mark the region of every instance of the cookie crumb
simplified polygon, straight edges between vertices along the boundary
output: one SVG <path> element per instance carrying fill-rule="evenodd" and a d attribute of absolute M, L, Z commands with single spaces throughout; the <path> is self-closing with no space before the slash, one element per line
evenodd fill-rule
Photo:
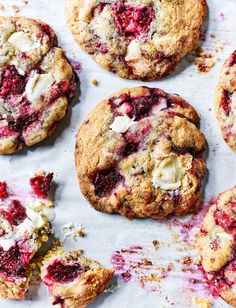
<path fill-rule="evenodd" d="M 85 237 L 85 232 L 84 234 L 83 228 L 79 228 L 77 231 L 77 235 L 80 237 Z"/>
<path fill-rule="evenodd" d="M 77 238 L 80 237 L 84 237 L 85 235 L 84 230 L 84 226 L 81 225 L 77 223 L 68 222 L 70 223 L 65 224 L 61 227 L 63 234 L 64 232 L 64 238 L 63 236 L 62 242 L 63 242 L 68 238 L 73 239 L 71 240 L 77 241 Z"/>
<path fill-rule="evenodd" d="M 19 13 L 20 12 L 20 8 L 18 6 L 14 5 L 12 5 L 12 8 L 15 13 Z"/>
<path fill-rule="evenodd" d="M 192 301 L 192 303 L 198 307 L 199 308 L 210 308 L 212 307 L 212 303 L 209 299 L 205 298 L 193 298 Z"/>
<path fill-rule="evenodd" d="M 91 82 L 94 86 L 98 86 L 98 81 L 96 79 L 92 79 Z"/>
<path fill-rule="evenodd" d="M 155 249 L 156 250 L 158 250 L 160 246 L 160 242 L 157 240 L 153 240 L 153 242 L 152 242 Z"/>

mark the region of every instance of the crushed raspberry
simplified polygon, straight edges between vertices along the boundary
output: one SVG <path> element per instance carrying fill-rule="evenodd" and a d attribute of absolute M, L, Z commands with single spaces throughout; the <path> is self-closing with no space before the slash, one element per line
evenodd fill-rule
<path fill-rule="evenodd" d="M 228 208 L 230 208 L 230 213 L 227 213 L 221 210 L 217 209 L 216 210 L 214 213 L 214 217 L 216 224 L 221 226 L 225 231 L 234 235 L 235 237 L 236 235 L 236 203 L 230 203 L 229 205 L 228 203 Z"/>
<path fill-rule="evenodd" d="M 26 270 L 28 258 L 26 258 L 27 260 L 24 260 L 24 257 L 18 246 L 14 246 L 7 251 L 4 251 L 1 247 L 0 250 L 0 273 L 1 273 L 9 277 L 19 277 L 23 276 Z"/>
<path fill-rule="evenodd" d="M 231 93 L 225 90 L 224 91 L 220 104 L 223 109 L 228 116 L 231 110 L 231 105 L 230 107 L 231 99 Z"/>
<path fill-rule="evenodd" d="M 227 288 L 231 287 L 236 284 L 236 260 L 233 260 L 223 268 L 217 272 L 214 272 L 209 275 L 206 279 L 211 288 L 212 294 L 215 296 L 219 294 L 222 290 L 223 288 Z"/>
<path fill-rule="evenodd" d="M 99 198 L 107 197 L 111 194 L 118 185 L 118 184 L 124 180 L 123 176 L 122 176 L 118 170 L 114 168 L 112 168 L 105 170 L 101 170 L 96 173 L 93 178 L 93 184 L 95 189 L 95 193 Z"/>
<path fill-rule="evenodd" d="M 39 117 L 39 113 L 38 112 L 34 112 L 30 114 L 23 114 L 23 115 L 18 117 L 17 119 L 9 121 L 9 128 L 13 131 L 17 132 L 21 132 L 24 130 L 33 123 L 37 121 Z"/>
<path fill-rule="evenodd" d="M 138 121 L 145 117 L 152 115 L 154 107 L 159 106 L 163 106 L 163 109 L 172 108 L 177 105 L 173 101 L 171 106 L 170 103 L 170 97 L 164 92 L 159 89 L 149 89 L 150 94 L 138 96 L 139 97 L 132 97 L 128 94 L 123 94 L 120 96 L 109 99 L 109 104 L 115 113 L 116 117 L 120 115 L 125 114 L 132 118 L 136 121 Z M 163 104 L 163 99 L 166 99 L 166 104 Z"/>
<path fill-rule="evenodd" d="M 8 198 L 7 186 L 6 182 L 0 182 L 0 199 L 4 199 Z"/>
<path fill-rule="evenodd" d="M 236 49 L 231 56 L 229 61 L 229 65 L 230 67 L 236 64 Z"/>
<path fill-rule="evenodd" d="M 20 95 L 24 92 L 26 84 L 25 77 L 20 75 L 14 65 L 10 65 L 12 66 L 7 66 L 1 69 L 0 72 L 0 95 L 5 98 L 9 95 Z"/>
<path fill-rule="evenodd" d="M 149 31 L 150 25 L 155 17 L 155 12 L 153 6 L 144 4 L 140 5 L 126 4 L 121 1 L 119 1 L 113 6 L 112 10 L 114 15 L 115 22 L 118 28 L 120 33 L 129 39 L 134 39 L 138 36 Z"/>
<path fill-rule="evenodd" d="M 172 148 L 171 148 L 173 152 L 179 155 L 183 155 L 188 154 L 192 155 L 194 157 L 199 157 L 197 156 L 201 154 L 201 153 L 196 151 L 194 147 L 185 147 L 174 145 L 172 145 Z"/>
<path fill-rule="evenodd" d="M 74 280 L 80 276 L 84 271 L 83 267 L 78 263 L 70 264 L 63 264 L 62 261 L 56 260 L 54 262 L 47 267 L 47 276 L 46 278 L 50 279 L 52 281 L 59 283 L 68 283 Z"/>
<path fill-rule="evenodd" d="M 53 173 L 50 173 L 46 175 L 39 175 L 34 177 L 30 179 L 30 184 L 33 189 L 35 194 L 40 198 L 44 198 L 43 199 L 47 198 L 49 190 L 50 190 L 51 182 L 53 178 Z"/>
<path fill-rule="evenodd" d="M 7 211 L 3 210 L 0 210 L 0 214 L 4 215 L 4 218 L 6 218 L 10 224 L 16 226 L 23 222 L 26 218 L 27 216 L 25 207 L 17 200 L 13 200 L 10 204 L 8 209 Z"/>
<path fill-rule="evenodd" d="M 137 152 L 139 148 L 139 143 L 137 143 L 130 141 L 130 142 L 127 140 L 126 140 L 127 142 L 123 148 L 122 147 L 121 154 L 125 157 L 126 157 L 132 154 Z"/>
<path fill-rule="evenodd" d="M 96 47 L 101 53 L 106 54 L 108 51 L 108 47 L 106 43 L 102 42 L 101 42 L 100 38 L 99 38 L 95 36 L 95 38 L 94 43 Z"/>
<path fill-rule="evenodd" d="M 61 80 L 61 81 L 55 84 L 51 89 L 51 95 L 50 100 L 48 104 L 50 105 L 52 103 L 60 97 L 65 96 L 70 99 L 73 99 L 76 93 L 76 82 L 74 81 Z"/>

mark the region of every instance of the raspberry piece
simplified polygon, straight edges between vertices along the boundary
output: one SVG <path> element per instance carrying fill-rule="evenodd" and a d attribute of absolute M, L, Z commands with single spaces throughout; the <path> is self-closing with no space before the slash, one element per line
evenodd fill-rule
<path fill-rule="evenodd" d="M 53 173 L 50 173 L 46 175 L 38 175 L 30 179 L 30 184 L 33 189 L 35 194 L 40 198 L 44 198 L 43 199 L 47 198 L 50 188 L 51 182 L 53 178 Z"/>
<path fill-rule="evenodd" d="M 12 66 L 7 66 L 1 69 L 0 72 L 0 95 L 4 97 L 6 97 L 9 95 L 19 95 L 23 94 L 26 84 L 25 77 L 21 76 L 18 72 L 14 65 L 10 65 Z"/>
<path fill-rule="evenodd" d="M 4 251 L 1 247 L 0 250 L 0 272 L 9 277 L 19 277 L 23 276 L 26 270 L 26 265 L 28 261 L 26 256 L 25 261 L 24 259 L 24 255 L 20 250 L 19 246 L 15 246 L 6 251 Z"/>
<path fill-rule="evenodd" d="M 11 121 L 9 121 L 9 128 L 14 131 L 16 132 L 20 132 L 24 130 L 34 122 L 38 120 L 39 114 L 38 112 L 35 112 L 31 114 L 25 114 L 19 117 L 15 120 Z"/>
<path fill-rule="evenodd" d="M 227 206 L 230 208 L 230 211 L 227 213 L 221 210 L 219 210 L 217 209 L 214 213 L 214 217 L 216 224 L 221 226 L 225 231 L 232 234 L 236 236 L 236 203 L 232 203 Z"/>
<path fill-rule="evenodd" d="M 55 260 L 54 262 L 47 267 L 47 278 L 57 283 L 67 283 L 71 282 L 80 276 L 84 271 L 83 267 L 78 263 L 70 264 L 64 264 L 59 260 Z"/>
<path fill-rule="evenodd" d="M 7 186 L 6 182 L 0 182 L 0 199 L 4 199 L 8 198 L 7 187 Z"/>
<path fill-rule="evenodd" d="M 8 211 L 0 211 L 1 214 L 7 219 L 10 224 L 16 226 L 23 222 L 27 216 L 25 207 L 17 200 L 13 200 L 9 206 L 9 207 Z"/>
<path fill-rule="evenodd" d="M 229 116 L 229 114 L 231 110 L 231 105 L 230 107 L 231 99 L 231 93 L 225 90 L 224 91 L 224 92 L 222 96 L 221 103 L 220 101 L 221 106 L 225 112 L 227 116 L 228 114 Z"/>
<path fill-rule="evenodd" d="M 163 104 L 161 104 L 162 100 L 166 98 L 166 94 L 164 93 L 158 92 L 158 89 L 154 89 L 149 95 L 131 98 L 130 95 L 122 95 L 119 97 L 112 98 L 109 100 L 109 104 L 114 111 L 116 116 L 119 115 L 126 113 L 125 114 L 137 121 L 141 120 L 141 119 L 151 115 L 154 106 L 161 105 L 162 105 L 164 110 L 167 107 Z"/>
<path fill-rule="evenodd" d="M 143 5 L 145 4 L 140 5 L 126 4 L 120 1 L 118 1 L 112 9 L 114 14 L 115 22 L 118 28 L 120 33 L 129 39 L 134 39 L 138 36 L 149 31 L 150 25 L 155 17 L 155 12 L 152 5 Z"/>
<path fill-rule="evenodd" d="M 98 171 L 94 176 L 93 180 L 93 184 L 95 189 L 95 194 L 99 197 L 105 197 L 109 196 L 118 185 L 124 178 L 119 172 L 118 170 L 114 168 L 110 168 L 110 169 Z"/>

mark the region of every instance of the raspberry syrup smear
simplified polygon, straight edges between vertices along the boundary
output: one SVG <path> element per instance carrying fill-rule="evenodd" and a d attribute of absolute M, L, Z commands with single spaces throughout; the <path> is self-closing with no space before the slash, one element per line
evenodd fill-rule
<path fill-rule="evenodd" d="M 173 266 L 171 263 L 164 267 L 159 264 L 157 259 L 155 255 L 149 249 L 139 246 L 131 246 L 129 247 L 120 249 L 114 252 L 111 257 L 111 261 L 113 268 L 119 276 L 119 283 L 135 282 L 141 287 L 147 291 L 152 292 L 160 292 L 160 284 L 163 280 L 168 278 L 169 274 L 172 270 Z"/>

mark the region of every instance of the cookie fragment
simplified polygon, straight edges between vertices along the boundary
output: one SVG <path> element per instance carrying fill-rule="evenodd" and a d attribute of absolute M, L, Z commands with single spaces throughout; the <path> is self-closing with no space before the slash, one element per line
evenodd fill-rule
<path fill-rule="evenodd" d="M 48 288 L 49 295 L 52 297 L 52 304 L 54 305 L 58 304 L 62 307 L 67 308 L 80 308 L 85 307 L 95 301 L 95 300 L 106 288 L 111 281 L 113 276 L 113 271 L 101 267 L 98 263 L 83 256 L 81 250 L 66 251 L 59 247 L 57 247 L 47 253 L 42 262 L 41 269 L 41 277 L 43 281 Z"/>
<path fill-rule="evenodd" d="M 23 299 L 29 287 L 30 282 L 33 276 L 35 265 L 34 257 L 43 243 L 48 241 L 48 237 L 51 232 L 50 222 L 54 217 L 53 203 L 49 200 L 36 198 L 28 200 L 14 199 L 9 195 L 0 201 L 0 298 L 19 299 Z"/>

